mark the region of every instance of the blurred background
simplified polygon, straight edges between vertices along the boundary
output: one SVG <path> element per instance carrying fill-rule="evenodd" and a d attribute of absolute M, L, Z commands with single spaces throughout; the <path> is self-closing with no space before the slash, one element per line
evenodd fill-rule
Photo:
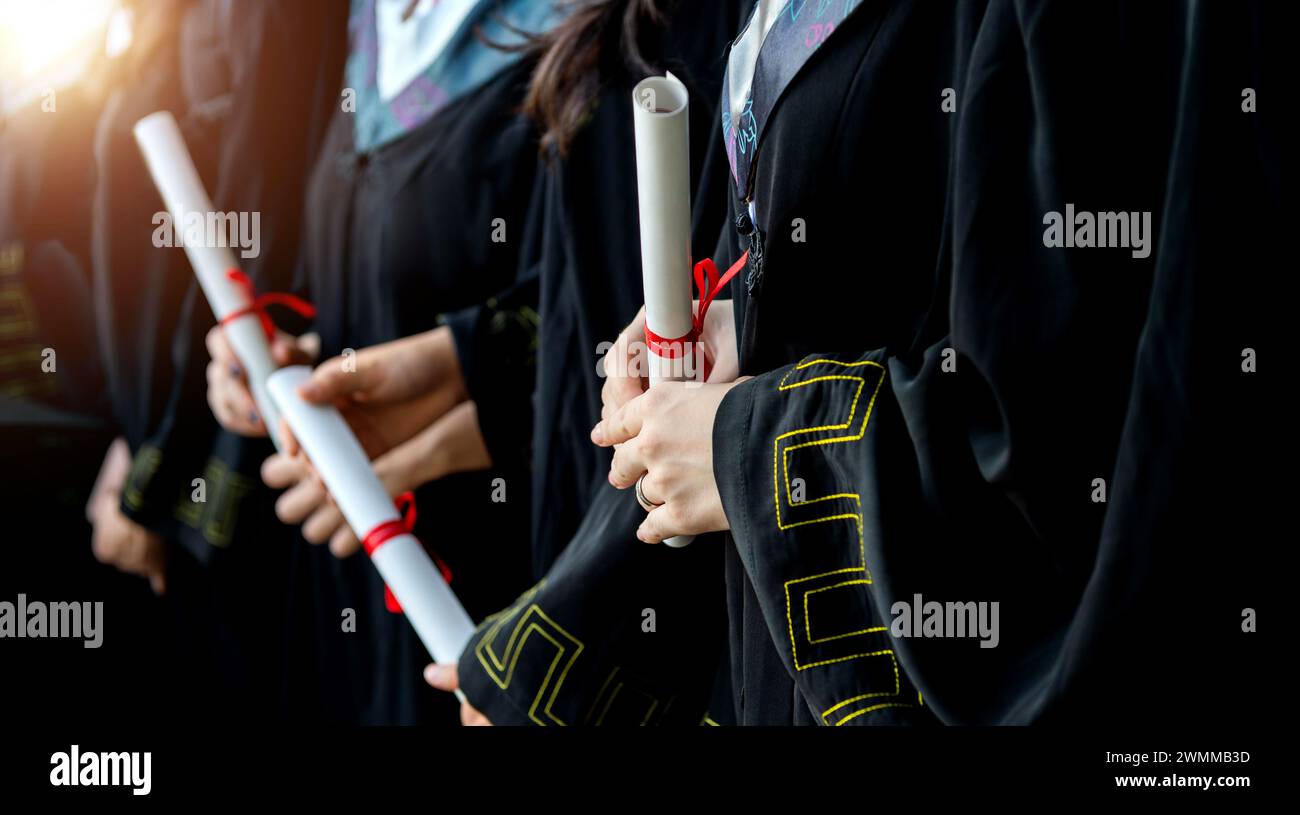
<path fill-rule="evenodd" d="M 0 0 L 0 448 L 2 452 L 0 598 L 13 603 L 20 592 L 40 601 L 104 601 L 106 647 L 85 650 L 79 640 L 6 640 L 0 676 L 5 719 L 36 717 L 162 719 L 171 712 L 178 685 L 166 615 L 155 613 L 160 602 L 146 582 L 95 561 L 86 506 L 105 452 L 115 435 L 95 325 L 91 252 L 95 130 L 112 91 L 131 74 L 130 55 L 150 46 L 134 23 L 140 3 L 111 0 Z"/>

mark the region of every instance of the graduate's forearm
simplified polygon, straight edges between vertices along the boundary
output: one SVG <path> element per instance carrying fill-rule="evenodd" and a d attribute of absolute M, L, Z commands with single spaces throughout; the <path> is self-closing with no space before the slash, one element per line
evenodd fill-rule
<path fill-rule="evenodd" d="M 462 402 L 417 434 L 409 442 L 399 446 L 377 463 L 377 468 L 404 474 L 401 480 L 408 490 L 453 474 L 488 469 L 493 465 L 478 425 L 477 408 L 474 402 Z"/>

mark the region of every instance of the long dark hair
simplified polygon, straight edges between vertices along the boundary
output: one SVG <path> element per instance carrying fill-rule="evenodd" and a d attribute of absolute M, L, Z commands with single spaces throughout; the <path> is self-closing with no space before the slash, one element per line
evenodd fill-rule
<path fill-rule="evenodd" d="M 642 51 L 647 28 L 661 26 L 666 18 L 666 8 L 675 0 L 566 0 L 568 14 L 565 20 L 549 31 L 532 39 L 525 48 L 538 59 L 522 111 L 537 124 L 541 133 L 541 148 L 544 154 L 565 157 L 603 87 L 609 80 L 625 75 L 639 76 L 651 73 L 654 69 Z"/>

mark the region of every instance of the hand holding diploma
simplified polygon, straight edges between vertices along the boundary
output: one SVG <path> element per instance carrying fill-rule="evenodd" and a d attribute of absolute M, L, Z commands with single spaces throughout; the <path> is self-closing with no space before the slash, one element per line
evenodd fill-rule
<path fill-rule="evenodd" d="M 491 468 L 491 460 L 479 430 L 476 405 L 472 402 L 462 402 L 412 438 L 385 452 L 373 461 L 374 472 L 391 496 L 395 497 L 450 474 Z M 276 502 L 276 514 L 284 523 L 301 524 L 304 538 L 314 544 L 328 543 L 331 553 L 341 558 L 350 556 L 361 548 L 361 542 L 348 526 L 337 503 L 325 487 L 308 459 L 300 454 L 300 447 L 290 428 L 282 424 L 281 436 L 285 451 L 267 459 L 262 468 L 263 481 L 273 488 L 287 490 Z"/>
<path fill-rule="evenodd" d="M 375 473 L 393 497 L 453 473 L 487 469 L 492 464 L 478 424 L 477 408 L 468 398 L 449 329 L 440 329 L 365 349 L 348 358 L 336 357 L 320 365 L 298 391 L 307 403 L 336 406 L 373 461 Z M 304 537 L 315 544 L 328 541 L 332 554 L 346 558 L 360 548 L 360 542 L 346 524 L 340 511 L 306 459 L 298 456 L 298 443 L 287 425 L 281 431 L 283 454 L 271 457 L 263 466 L 263 480 L 275 489 L 288 489 L 277 503 L 277 514 L 285 523 L 302 523 Z"/>
<path fill-rule="evenodd" d="M 248 374 L 227 338 L 224 325 L 216 325 L 206 335 L 206 345 L 211 359 L 206 370 L 208 403 L 217 422 L 229 432 L 246 437 L 264 437 L 270 434 L 249 385 Z M 318 354 L 316 343 L 309 338 L 295 338 L 285 332 L 279 332 L 269 346 L 272 362 L 277 367 L 313 362 Z"/>
<path fill-rule="evenodd" d="M 469 397 L 450 329 L 443 327 L 417 335 L 366 348 L 346 357 L 335 357 L 317 366 L 299 394 L 311 404 L 330 404 L 339 409 L 373 459 L 417 435 Z"/>
<path fill-rule="evenodd" d="M 687 546 L 694 534 L 728 528 L 712 469 L 712 424 L 722 398 L 733 384 L 700 385 L 705 359 L 702 340 L 711 325 L 731 318 L 731 308 L 709 309 L 714 298 L 742 263 L 719 279 L 711 262 L 704 262 L 694 270 L 702 298 L 697 310 L 691 294 L 690 191 L 688 113 L 689 101 L 685 86 L 672 75 L 645 79 L 633 91 L 645 308 L 605 359 L 607 381 L 602 391 L 602 421 L 592 430 L 591 441 L 602 446 L 617 446 L 608 480 L 620 490 L 635 486 L 637 499 L 648 514 L 637 534 L 642 541 Z M 637 331 L 644 335 L 647 391 L 636 395 L 644 385 L 640 377 L 619 376 L 610 369 L 632 364 Z M 724 364 L 709 373 L 711 380 L 735 377 L 734 339 L 715 338 L 713 342 Z"/>
<path fill-rule="evenodd" d="M 203 240 L 185 242 L 185 250 L 213 313 L 225 329 L 225 336 L 247 378 L 260 423 L 278 445 L 278 410 L 265 390 L 267 378 L 278 366 L 270 348 L 276 333 L 262 301 L 253 290 L 251 282 L 241 272 L 234 254 L 228 246 Z M 204 188 L 174 117 L 163 110 L 143 118 L 134 126 L 134 135 L 153 179 L 174 224 L 188 224 L 195 215 L 205 222 L 217 214 Z M 274 301 L 284 303 L 310 316 L 310 307 L 292 297 L 270 296 Z M 244 405 L 243 415 L 252 417 L 253 412 Z"/>
<path fill-rule="evenodd" d="M 274 373 L 268 382 L 269 391 L 298 442 L 336 501 L 345 520 L 363 541 L 369 556 L 432 656 L 440 663 L 455 662 L 473 633 L 474 625 L 420 543 L 407 529 L 389 494 L 372 470 L 368 456 L 339 413 L 331 407 L 308 404 L 297 392 L 311 377 L 311 371 L 304 367 L 289 367 Z"/>

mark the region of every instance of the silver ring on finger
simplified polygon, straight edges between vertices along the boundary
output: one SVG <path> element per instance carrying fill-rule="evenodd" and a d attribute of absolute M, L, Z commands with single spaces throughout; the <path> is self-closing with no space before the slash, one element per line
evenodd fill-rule
<path fill-rule="evenodd" d="M 646 496 L 643 489 L 643 483 L 647 474 L 642 474 L 635 484 L 635 493 L 636 499 L 640 506 L 648 513 L 663 505 L 662 502 L 654 502 L 649 500 Z"/>

